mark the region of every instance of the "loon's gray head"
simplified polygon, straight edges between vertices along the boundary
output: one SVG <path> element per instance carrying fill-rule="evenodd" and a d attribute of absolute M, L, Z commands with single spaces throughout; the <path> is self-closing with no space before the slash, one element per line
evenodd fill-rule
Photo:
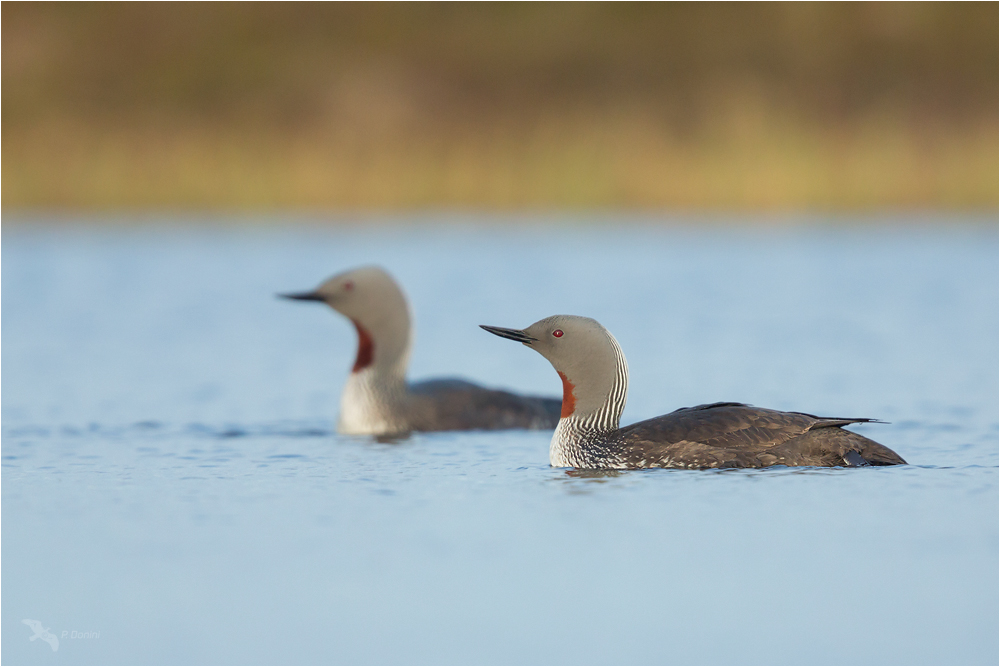
<path fill-rule="evenodd" d="M 575 416 L 583 420 L 596 416 L 613 421 L 616 429 L 626 399 L 628 370 L 625 358 L 616 340 L 600 323 L 590 318 L 567 315 L 556 315 L 541 320 L 521 330 L 481 325 L 486 331 L 521 343 L 537 351 L 550 362 L 562 379 L 564 391 L 561 417 Z"/>
<path fill-rule="evenodd" d="M 367 266 L 351 270 L 332 277 L 311 292 L 280 294 L 284 298 L 324 303 L 351 320 L 357 329 L 359 337 L 359 348 L 354 370 L 356 372 L 372 364 L 384 365 L 405 366 L 408 360 L 411 332 L 411 319 L 408 302 L 401 289 L 391 275 L 378 266 Z"/>

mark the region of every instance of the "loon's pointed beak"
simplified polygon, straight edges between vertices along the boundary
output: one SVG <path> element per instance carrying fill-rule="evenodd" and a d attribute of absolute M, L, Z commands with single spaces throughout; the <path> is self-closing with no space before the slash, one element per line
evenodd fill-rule
<path fill-rule="evenodd" d="M 529 345 L 538 340 L 530 336 L 522 330 L 511 329 L 484 325 L 480 325 L 481 328 L 497 336 L 525 344 Z"/>
<path fill-rule="evenodd" d="M 325 302 L 325 298 L 317 292 L 304 292 L 302 293 L 292 293 L 278 294 L 277 296 L 281 298 L 296 300 Z"/>

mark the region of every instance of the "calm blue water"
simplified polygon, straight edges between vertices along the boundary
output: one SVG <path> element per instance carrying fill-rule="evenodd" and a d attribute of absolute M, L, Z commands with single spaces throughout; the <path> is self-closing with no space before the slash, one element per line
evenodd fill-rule
<path fill-rule="evenodd" d="M 502 225 L 497 219 L 395 221 L 376 226 L 309 226 L 300 219 L 278 218 L 265 224 L 162 219 L 143 226 L 4 225 L 2 242 L 2 661 L 6 664 L 191 663 L 751 663 L 994 664 L 998 662 L 998 243 L 996 220 L 813 220 L 795 227 L 662 225 L 609 215 L 583 224 L 537 219 Z M 548 432 L 423 434 L 395 444 L 333 434 L 340 388 L 355 353 L 353 328 L 328 308 L 275 300 L 275 292 L 308 289 L 335 272 L 367 263 L 382 264 L 400 280 L 412 301 L 417 326 L 411 378 L 458 375 L 493 386 L 557 396 L 561 382 L 543 357 L 477 329 L 478 324 L 522 327 L 554 312 L 592 316 L 614 332 L 630 362 L 631 383 L 624 424 L 696 403 L 729 400 L 838 416 L 874 416 L 892 423 L 857 428 L 898 451 L 911 465 L 889 469 L 635 472 L 587 476 L 547 466 Z M 58 652 L 36 639 L 22 619 L 36 619 L 60 639 Z"/>

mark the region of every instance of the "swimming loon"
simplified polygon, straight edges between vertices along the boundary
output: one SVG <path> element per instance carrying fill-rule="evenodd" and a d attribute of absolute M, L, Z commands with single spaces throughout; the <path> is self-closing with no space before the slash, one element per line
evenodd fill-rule
<path fill-rule="evenodd" d="M 288 299 L 323 302 L 352 321 L 357 331 L 358 347 L 355 361 L 343 391 L 337 430 L 343 434 L 386 435 L 402 434 L 412 431 L 427 431 L 515 429 L 546 429 L 555 427 L 559 420 L 560 404 L 559 399 L 517 395 L 506 391 L 488 389 L 461 379 L 439 379 L 409 384 L 405 378 L 410 355 L 412 335 L 410 310 L 406 297 L 394 279 L 380 267 L 367 266 L 333 276 L 313 291 L 278 295 Z"/>
<path fill-rule="evenodd" d="M 895 452 L 865 437 L 840 428 L 848 424 L 878 421 L 865 418 L 825 418 L 804 413 L 770 410 L 732 402 L 713 403 L 686 408 L 624 427 L 618 426 L 627 397 L 628 371 L 626 360 L 615 338 L 599 322 L 583 316 L 556 315 L 539 321 L 522 330 L 481 325 L 487 332 L 528 345 L 550 361 L 564 383 L 561 416 L 550 444 L 551 466 L 585 468 L 756 468 L 774 466 L 853 466 L 906 464 Z"/>

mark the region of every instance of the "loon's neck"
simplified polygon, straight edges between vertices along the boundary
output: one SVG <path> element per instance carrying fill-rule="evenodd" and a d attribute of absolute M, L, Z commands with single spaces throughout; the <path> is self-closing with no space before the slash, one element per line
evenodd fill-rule
<path fill-rule="evenodd" d="M 407 390 L 404 373 L 390 373 L 376 366 L 371 366 L 351 373 L 345 385 L 341 398 L 341 406 L 337 429 L 339 433 L 361 435 L 372 435 L 407 432 L 409 428 L 406 418 Z"/>
<path fill-rule="evenodd" d="M 624 463 L 619 460 L 617 442 L 618 426 L 608 430 L 596 428 L 584 421 L 571 416 L 562 418 L 557 425 L 550 444 L 550 465 L 554 467 L 597 468 L 609 468 L 624 467 Z"/>
<path fill-rule="evenodd" d="M 355 362 L 342 393 L 338 431 L 347 434 L 375 435 L 407 432 L 410 427 L 406 419 L 408 392 L 405 378 L 410 352 L 410 337 L 409 326 L 397 326 L 387 332 L 373 326 L 374 333 L 357 321 L 353 320 L 358 333 L 358 349 Z"/>
<path fill-rule="evenodd" d="M 614 353 L 613 367 L 598 376 L 588 377 L 580 386 L 560 370 L 564 390 L 562 416 L 553 435 L 550 446 L 550 464 L 555 467 L 604 468 L 624 467 L 624 462 L 620 461 L 616 444 L 621 415 L 627 399 L 628 379 L 627 363 L 615 339 L 608 334 Z"/>

